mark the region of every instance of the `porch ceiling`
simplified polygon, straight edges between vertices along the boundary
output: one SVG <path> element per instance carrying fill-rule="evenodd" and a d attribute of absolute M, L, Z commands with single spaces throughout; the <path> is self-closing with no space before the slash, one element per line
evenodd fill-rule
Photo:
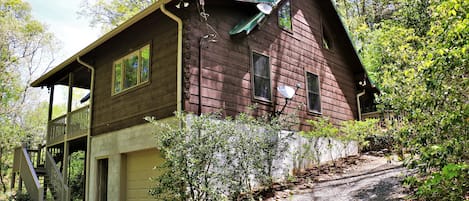
<path fill-rule="evenodd" d="M 69 73 L 73 73 L 73 82 L 72 86 L 86 89 L 90 89 L 91 74 L 90 70 L 82 66 L 75 61 L 68 65 L 63 68 L 57 69 L 57 71 L 52 70 L 50 72 L 55 71 L 49 75 L 49 76 L 45 77 L 38 83 L 34 83 L 38 81 L 36 81 L 31 84 L 33 87 L 46 86 L 60 85 L 64 85 L 68 86 L 69 82 L 68 77 Z"/>

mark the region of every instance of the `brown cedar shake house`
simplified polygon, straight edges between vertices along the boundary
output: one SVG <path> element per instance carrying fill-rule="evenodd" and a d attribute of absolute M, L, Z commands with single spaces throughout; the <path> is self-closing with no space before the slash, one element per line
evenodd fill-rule
<path fill-rule="evenodd" d="M 229 116 L 247 111 L 248 106 L 257 104 L 256 114 L 278 114 L 286 101 L 280 90 L 287 88 L 297 90 L 282 112 L 289 113 L 296 111 L 297 106 L 304 106 L 297 112 L 302 122 L 298 129 L 303 130 L 308 129 L 305 120 L 320 116 L 328 117 L 337 124 L 345 120 L 358 119 L 373 106 L 374 95 L 378 91 L 372 86 L 333 4 L 328 0 L 157 0 L 154 4 L 89 45 L 32 83 L 32 87 L 48 87 L 50 94 L 50 106 L 45 151 L 37 152 L 37 160 L 31 160 L 32 154 L 24 147 L 15 150 L 14 175 L 19 175 L 32 200 L 43 200 L 45 192 L 49 193 L 57 200 L 65 200 L 78 193 L 83 200 L 151 200 L 148 191 L 151 184 L 148 178 L 157 174 L 152 168 L 163 161 L 152 139 L 154 134 L 150 125 L 143 118 L 151 115 L 160 121 L 174 121 L 174 111 L 182 111 L 196 114 L 220 111 Z M 81 191 L 71 193 L 70 162 L 84 164 Z M 68 93 L 67 111 L 61 116 L 54 116 L 54 93 Z M 76 97 L 76 91 L 86 91 L 85 96 Z M 71 157 L 77 152 L 85 153 L 83 157 Z"/>

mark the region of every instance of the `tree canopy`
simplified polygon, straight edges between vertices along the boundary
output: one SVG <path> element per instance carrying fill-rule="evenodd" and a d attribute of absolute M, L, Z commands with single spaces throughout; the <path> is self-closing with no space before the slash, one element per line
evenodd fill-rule
<path fill-rule="evenodd" d="M 54 38 L 52 34 L 48 32 L 46 26 L 32 17 L 29 4 L 20 0 L 0 0 L 0 108 L 0 189 L 1 187 L 0 199 L 5 198 L 1 195 L 6 192 L 8 184 L 7 179 L 8 171 L 11 165 L 13 148 L 22 144 L 20 143 L 35 144 L 40 143 L 44 137 L 46 123 L 47 105 L 32 103 L 28 97 L 32 95 L 29 90 L 29 84 L 33 76 L 43 72 L 39 72 L 48 68 L 44 66 L 50 66 L 50 60 L 54 60 L 52 51 Z"/>
<path fill-rule="evenodd" d="M 410 150 L 415 159 L 412 164 L 419 164 L 423 178 L 430 172 L 441 177 L 440 171 L 461 170 L 468 167 L 469 155 L 467 148 L 469 144 L 469 69 L 468 65 L 469 31 L 469 2 L 464 0 L 398 0 L 394 1 L 378 0 L 370 1 L 337 1 L 337 5 L 357 47 L 364 64 L 382 91 L 379 101 L 382 109 L 392 110 L 401 117 L 403 122 L 394 130 L 396 137 L 402 146 Z M 439 189 L 435 187 L 444 184 L 443 180 L 424 179 L 420 181 L 417 195 L 421 196 L 426 199 L 463 199 L 469 188 L 466 177 L 466 183 L 459 183 L 461 180 L 451 182 L 454 189 L 463 189 L 458 193 L 452 193 L 447 189 Z"/>
<path fill-rule="evenodd" d="M 144 9 L 156 1 L 154 0 L 142 0 L 138 1 L 132 0 L 114 0 L 110 1 L 102 0 L 93 1 L 87 0 L 82 0 L 82 8 L 79 12 L 80 15 L 85 17 L 90 18 L 90 25 L 94 27 L 99 27 L 104 32 L 110 31 L 111 29 L 116 27 L 123 22 Z"/>

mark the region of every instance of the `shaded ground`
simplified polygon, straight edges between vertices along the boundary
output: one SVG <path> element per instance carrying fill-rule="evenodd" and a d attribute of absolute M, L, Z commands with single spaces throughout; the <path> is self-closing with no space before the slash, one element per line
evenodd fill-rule
<path fill-rule="evenodd" d="M 368 155 L 364 155 L 360 157 L 351 157 L 341 160 L 334 165 L 328 165 L 309 170 L 292 180 L 295 180 L 288 184 L 278 185 L 274 187 L 275 191 L 266 196 L 265 199 L 270 201 L 279 200 L 304 201 L 317 200 L 317 201 L 324 200 L 342 201 L 355 200 L 403 200 L 406 195 L 405 190 L 401 185 L 402 180 L 409 171 L 399 162 L 382 157 Z"/>

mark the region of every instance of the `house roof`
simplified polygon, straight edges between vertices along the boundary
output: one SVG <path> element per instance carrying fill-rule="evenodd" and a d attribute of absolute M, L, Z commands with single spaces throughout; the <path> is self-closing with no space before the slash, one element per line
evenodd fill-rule
<path fill-rule="evenodd" d="M 337 43 L 342 45 L 346 50 L 351 50 L 352 54 L 348 55 L 351 63 L 350 64 L 354 73 L 362 74 L 361 81 L 366 80 L 366 85 L 362 88 L 369 90 L 373 93 L 379 93 L 379 89 L 374 86 L 372 81 L 370 80 L 367 72 L 363 65 L 363 64 L 352 42 L 352 40 L 342 20 L 339 15 L 335 6 L 330 0 L 326 0 L 321 2 L 323 13 L 328 21 L 332 25 L 335 32 L 342 40 Z"/>
<path fill-rule="evenodd" d="M 156 2 L 150 6 L 123 23 L 109 32 L 105 34 L 95 41 L 66 60 L 31 83 L 31 86 L 34 87 L 48 86 L 53 84 L 52 80 L 50 80 L 53 76 L 65 70 L 66 68 L 74 63 L 78 57 L 81 57 L 87 54 L 91 51 L 96 48 L 134 24 L 152 13 L 157 10 L 158 10 L 161 5 L 171 2 L 173 0 L 156 0 Z"/>
<path fill-rule="evenodd" d="M 67 68 L 72 68 L 73 66 L 80 65 L 76 61 L 78 57 L 82 57 L 128 28 L 157 10 L 158 10 L 161 5 L 171 2 L 173 0 L 157 0 L 156 2 L 144 10 L 123 23 L 111 31 L 107 33 L 54 68 L 31 83 L 31 87 L 49 86 L 54 84 L 67 72 Z M 354 47 L 347 31 L 333 4 L 330 0 L 325 1 L 321 1 L 320 5 L 327 20 L 332 26 L 337 35 L 343 40 L 339 44 L 343 45 L 346 50 L 352 50 L 353 54 L 349 55 L 352 68 L 355 74 L 359 74 L 363 73 L 364 79 L 366 79 L 366 83 L 370 83 L 364 88 L 374 89 L 375 92 L 379 92 L 372 84 L 368 77 L 366 70 L 363 66 L 361 61 Z M 237 1 L 244 1 L 248 2 L 253 1 L 270 2 L 275 0 L 234 0 Z M 63 84 L 66 84 L 64 80 Z"/>

